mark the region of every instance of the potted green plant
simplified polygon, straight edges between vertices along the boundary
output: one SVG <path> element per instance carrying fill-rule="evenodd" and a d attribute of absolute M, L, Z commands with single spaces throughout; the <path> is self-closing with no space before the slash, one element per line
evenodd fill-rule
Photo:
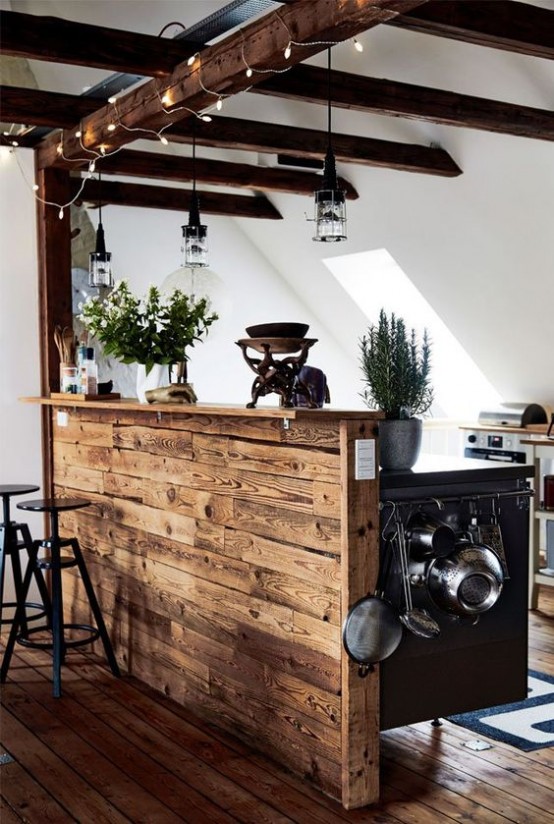
<path fill-rule="evenodd" d="M 380 446 L 380 465 L 386 469 L 410 469 L 417 459 L 421 445 L 422 422 L 418 415 L 424 415 L 429 409 L 433 401 L 433 390 L 430 383 L 431 357 L 431 344 L 426 329 L 420 343 L 413 327 L 408 334 L 404 320 L 393 313 L 389 316 L 381 308 L 378 324 L 371 324 L 360 342 L 360 363 L 366 386 L 361 394 L 369 408 L 383 410 L 386 419 L 379 424 Z"/>
<path fill-rule="evenodd" d="M 218 316 L 210 311 L 207 299 L 202 298 L 195 300 L 176 287 L 169 295 L 163 295 L 157 286 L 150 286 L 145 296 L 137 297 L 131 291 L 126 279 L 117 282 L 108 296 L 102 300 L 99 296 L 89 296 L 82 306 L 79 318 L 87 330 L 101 342 L 105 356 L 112 356 L 127 364 L 135 362 L 140 365 L 137 371 L 137 389 L 143 375 L 148 376 L 153 372 L 166 373 L 166 383 L 169 379 L 169 372 L 172 364 L 182 364 L 181 369 L 182 380 L 186 383 L 186 363 L 189 357 L 186 350 L 202 339 Z M 163 384 L 163 378 L 159 377 L 157 385 Z M 139 399 L 144 400 L 139 389 Z"/>

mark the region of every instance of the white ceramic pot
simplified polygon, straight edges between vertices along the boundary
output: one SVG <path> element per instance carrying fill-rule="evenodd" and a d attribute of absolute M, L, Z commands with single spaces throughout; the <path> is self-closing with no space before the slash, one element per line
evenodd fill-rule
<path fill-rule="evenodd" d="M 147 390 L 155 389 L 169 384 L 169 369 L 167 364 L 154 364 L 148 375 L 146 375 L 146 368 L 144 364 L 137 364 L 136 387 L 137 399 L 142 403 L 147 403 L 145 395 Z"/>

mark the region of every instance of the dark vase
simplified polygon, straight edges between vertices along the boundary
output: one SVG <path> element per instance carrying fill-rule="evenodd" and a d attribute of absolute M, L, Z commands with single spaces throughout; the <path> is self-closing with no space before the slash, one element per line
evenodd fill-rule
<path fill-rule="evenodd" d="M 380 465 L 383 469 L 398 470 L 411 469 L 416 462 L 421 448 L 422 434 L 422 422 L 419 418 L 401 419 L 386 419 L 379 422 L 379 439 Z"/>

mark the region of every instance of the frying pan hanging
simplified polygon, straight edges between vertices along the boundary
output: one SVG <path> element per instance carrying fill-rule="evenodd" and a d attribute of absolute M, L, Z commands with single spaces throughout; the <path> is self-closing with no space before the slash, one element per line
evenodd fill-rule
<path fill-rule="evenodd" d="M 350 658 L 360 665 L 359 672 L 360 677 L 364 677 L 371 671 L 371 665 L 388 658 L 397 648 L 402 638 L 402 627 L 396 610 L 383 596 L 390 572 L 392 561 L 392 535 L 386 538 L 375 594 L 364 596 L 351 607 L 343 625 L 343 643 L 346 651 Z"/>

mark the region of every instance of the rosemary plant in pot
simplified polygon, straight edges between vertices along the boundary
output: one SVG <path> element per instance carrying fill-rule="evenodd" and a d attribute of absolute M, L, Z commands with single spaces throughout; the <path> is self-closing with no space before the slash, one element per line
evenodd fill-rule
<path fill-rule="evenodd" d="M 156 286 L 150 286 L 144 297 L 133 296 L 126 279 L 116 283 L 110 294 L 103 300 L 98 297 L 88 297 L 81 309 L 80 319 L 91 334 L 101 342 L 105 356 L 112 356 L 125 363 L 137 363 L 137 394 L 140 400 L 174 400 L 194 402 L 196 398 L 191 386 L 187 383 L 186 364 L 189 357 L 186 350 L 202 339 L 219 315 L 210 312 L 207 298 L 195 300 L 176 287 L 169 295 L 163 295 Z M 146 395 L 146 391 L 170 382 L 171 366 L 180 364 L 179 376 L 180 392 L 173 383 L 174 390 L 166 392 L 167 397 L 154 397 Z M 144 385 L 144 379 L 154 378 L 149 387 Z"/>
<path fill-rule="evenodd" d="M 360 342 L 360 362 L 365 386 L 362 396 L 370 408 L 383 410 L 386 419 L 379 424 L 380 447 L 380 464 L 383 469 L 409 469 L 415 464 L 421 447 L 422 421 L 416 416 L 426 414 L 433 401 L 433 390 L 430 383 L 430 364 L 431 346 L 426 329 L 420 343 L 413 328 L 408 334 L 404 320 L 393 313 L 389 317 L 382 308 L 378 324 L 371 324 Z"/>

